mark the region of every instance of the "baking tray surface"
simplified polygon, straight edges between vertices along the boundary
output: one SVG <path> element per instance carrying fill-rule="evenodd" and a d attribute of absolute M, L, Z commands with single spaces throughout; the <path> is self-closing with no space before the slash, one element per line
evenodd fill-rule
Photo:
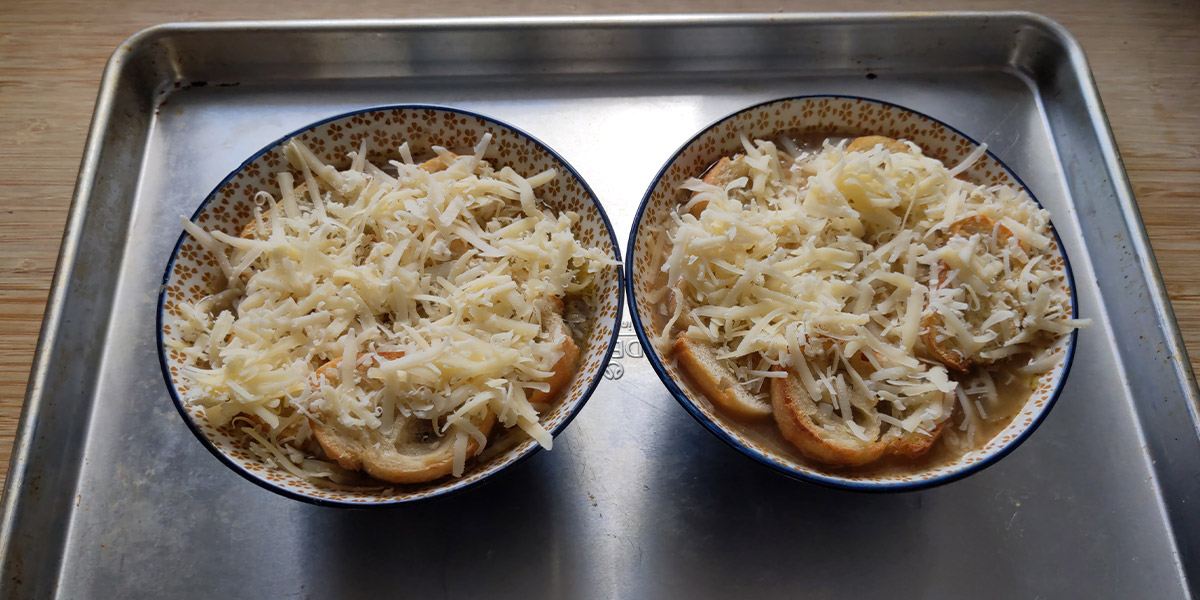
<path fill-rule="evenodd" d="M 1068 33 L 1045 18 L 1023 13 L 769 15 L 179 24 L 143 31 L 119 47 L 105 73 L 40 341 L 5 495 L 0 541 L 3 597 L 346 597 L 404 593 L 445 597 L 765 597 L 881 595 L 1013 597 L 1187 597 L 1200 564 L 1200 454 L 1194 381 L 1083 54 Z M 181 225 L 215 183 L 262 145 L 306 123 L 359 107 L 410 102 L 456 106 L 510 122 L 558 150 L 594 189 L 624 241 L 645 188 L 670 154 L 703 126 L 740 108 L 775 98 L 818 93 L 878 98 L 935 116 L 990 146 L 1050 210 L 1075 270 L 1080 313 L 1096 323 L 1080 333 L 1072 373 L 1057 404 L 1036 434 L 994 467 L 947 486 L 918 492 L 871 496 L 796 483 L 744 458 L 698 427 L 655 376 L 627 322 L 603 383 L 556 444 L 484 485 L 440 501 L 370 512 L 314 507 L 277 496 L 239 479 L 197 444 L 172 406 L 155 359 L 154 310 L 162 269 Z"/>

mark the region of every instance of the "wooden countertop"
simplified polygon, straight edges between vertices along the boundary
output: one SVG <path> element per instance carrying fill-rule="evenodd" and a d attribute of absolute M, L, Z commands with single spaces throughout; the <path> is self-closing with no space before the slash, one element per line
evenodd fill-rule
<path fill-rule="evenodd" d="M 113 49 L 132 33 L 153 24 L 176 21 L 366 17 L 412 18 L 492 15 L 499 11 L 495 2 L 465 0 L 455 3 L 398 3 L 370 0 L 349 5 L 308 0 L 294 3 L 285 9 L 237 0 L 210 0 L 199 5 L 182 0 L 135 0 L 103 5 L 87 2 L 61 0 L 45 2 L 6 2 L 0 6 L 0 346 L 0 471 L 6 473 L 37 337 L 102 70 Z M 1193 370 L 1200 361 L 1200 102 L 1200 3 L 1185 1 L 1080 0 L 1071 2 L 902 0 L 883 5 L 874 0 L 843 0 L 837 10 L 1027 10 L 1043 13 L 1069 28 L 1087 52 L 1187 347 L 1191 353 Z M 505 14 L 603 14 L 663 12 L 729 12 L 730 4 L 722 0 L 672 2 L 667 0 L 540 2 L 525 0 L 509 3 Z M 746 0 L 735 7 L 740 12 L 818 11 L 831 7 L 830 2 Z"/>

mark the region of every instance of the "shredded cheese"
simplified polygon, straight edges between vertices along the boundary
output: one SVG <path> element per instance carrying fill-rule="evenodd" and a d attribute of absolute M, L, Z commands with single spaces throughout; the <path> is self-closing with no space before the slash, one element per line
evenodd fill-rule
<path fill-rule="evenodd" d="M 248 235 L 240 237 L 204 230 L 184 219 L 183 228 L 214 256 L 227 279 L 228 289 L 185 308 L 185 376 L 193 382 L 191 401 L 204 407 L 211 423 L 220 427 L 240 415 L 251 415 L 265 430 L 252 436 L 264 456 L 312 479 L 338 480 L 338 466 L 317 456 L 308 419 L 335 422 L 381 444 L 414 419 L 430 423 L 438 435 L 454 435 L 454 475 L 464 472 L 468 437 L 487 442 L 473 421 L 490 410 L 505 427 L 518 427 L 548 449 L 553 441 L 527 399 L 534 391 L 549 389 L 544 382 L 561 356 L 563 339 L 543 330 L 550 309 L 567 296 L 583 297 L 616 262 L 599 248 L 584 247 L 576 237 L 577 213 L 547 211 L 536 193 L 555 178 L 554 170 L 523 177 L 510 168 L 495 169 L 484 157 L 491 136 L 485 136 L 471 155 L 457 157 L 438 147 L 442 170 L 415 165 L 406 143 L 399 150 L 405 161 L 391 163 L 394 174 L 365 161 L 365 146 L 350 154 L 350 168 L 342 171 L 323 163 L 299 141 L 288 142 L 286 155 L 304 177 L 301 191 L 286 172 L 279 175 L 280 198 L 263 192 Z M 320 365 L 341 358 L 335 382 L 312 376 Z M 384 353 L 396 358 L 371 363 L 362 357 Z"/>
<path fill-rule="evenodd" d="M 1049 216 L 1023 192 L 1006 186 L 980 186 L 955 178 L 984 153 L 980 148 L 951 170 L 910 143 L 908 152 L 894 152 L 880 145 L 865 151 L 846 151 L 846 141 L 826 140 L 818 152 L 803 151 L 789 139 L 782 144 L 742 138 L 745 154 L 733 158 L 732 166 L 749 175 L 720 186 L 691 178 L 681 188 L 692 196 L 672 211 L 671 249 L 662 266 L 667 287 L 680 290 L 689 310 L 676 307 L 659 339 L 667 339 L 677 325 L 685 335 L 716 344 L 719 358 L 761 398 L 769 394 L 764 373 L 785 371 L 794 374 L 827 416 L 834 415 L 857 437 L 864 431 L 846 402 L 847 388 L 869 398 L 868 406 L 886 426 L 927 434 L 952 415 L 947 398 L 955 398 L 966 418 L 962 426 L 973 442 L 980 421 L 997 415 L 983 407 L 996 393 L 992 384 L 964 392 L 922 338 L 929 336 L 981 365 L 1019 354 L 1037 356 L 1056 337 L 1083 323 L 1072 320 L 1061 271 L 1051 266 Z M 1029 362 L 1030 371 L 1045 363 L 1041 358 Z"/>

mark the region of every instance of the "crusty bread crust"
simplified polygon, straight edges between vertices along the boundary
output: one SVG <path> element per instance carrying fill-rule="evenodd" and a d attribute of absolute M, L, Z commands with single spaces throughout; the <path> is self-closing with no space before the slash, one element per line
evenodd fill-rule
<path fill-rule="evenodd" d="M 256 239 L 257 219 L 251 219 L 246 225 L 240 233 L 240 237 L 244 239 Z M 307 183 L 302 183 L 293 189 L 293 194 L 297 196 L 305 193 Z M 265 213 L 262 217 L 265 224 L 270 213 Z M 248 274 L 243 273 L 243 279 L 248 278 Z"/>
<path fill-rule="evenodd" d="M 808 458 L 828 465 L 850 467 L 865 465 L 887 455 L 917 458 L 928 452 L 951 420 L 947 418 L 938 423 L 928 434 L 919 431 L 907 432 L 894 426 L 882 435 L 878 435 L 879 423 L 866 423 L 872 441 L 863 440 L 838 423 L 826 428 L 819 421 L 819 410 L 794 374 L 787 378 L 772 379 L 771 395 L 775 419 L 782 435 Z"/>
<path fill-rule="evenodd" d="M 681 333 L 674 345 L 675 356 L 678 364 L 689 376 L 700 391 L 715 405 L 739 421 L 756 421 L 771 416 L 771 405 L 759 400 L 739 385 L 735 377 L 715 356 L 713 347 L 703 342 L 694 340 Z"/>
<path fill-rule="evenodd" d="M 761 403 L 743 389 L 729 370 L 716 358 L 712 346 L 680 334 L 673 346 L 677 363 L 695 385 L 711 402 L 736 420 L 751 421 L 773 416 L 780 433 L 807 458 L 821 464 L 838 467 L 855 467 L 865 465 L 888 455 L 915 458 L 927 453 L 941 435 L 950 418 L 943 419 L 931 432 L 907 432 L 898 427 L 885 428 L 875 412 L 868 409 L 874 404 L 867 398 L 860 398 L 862 405 L 855 408 L 860 411 L 854 422 L 864 427 L 866 440 L 857 436 L 840 420 L 830 421 L 821 411 L 818 400 L 811 398 L 795 374 L 770 380 L 770 405 Z M 722 157 L 701 179 L 711 185 L 723 186 L 746 174 L 743 163 L 737 162 L 736 157 Z M 870 150 L 878 146 L 895 153 L 912 152 L 904 142 L 882 136 L 864 136 L 852 140 L 845 149 L 850 152 Z M 680 289 L 673 289 L 669 297 L 670 309 L 673 315 L 674 304 L 684 299 Z M 698 202 L 690 206 L 689 213 L 698 218 L 708 203 Z M 962 223 L 963 230 L 988 224 Z"/>
<path fill-rule="evenodd" d="M 846 148 L 846 152 L 864 151 L 868 151 L 881 144 L 884 149 L 897 153 L 905 153 L 909 152 L 908 146 L 901 142 L 890 137 L 873 135 L 871 136 L 864 136 L 856 138 L 849 143 Z"/>
<path fill-rule="evenodd" d="M 929 451 L 941 435 L 945 427 L 952 419 L 946 418 L 935 426 L 933 430 L 927 435 L 918 431 L 907 432 L 897 428 L 891 429 L 883 438 L 887 447 L 887 454 L 911 459 L 920 457 Z"/>
<path fill-rule="evenodd" d="M 376 479 L 396 483 L 421 483 L 435 480 L 452 473 L 454 455 L 453 444 L 455 435 L 443 435 L 426 453 L 403 452 L 389 443 L 363 436 L 332 423 L 323 423 L 310 418 L 310 425 L 317 441 L 328 457 L 334 460 L 344 469 L 365 471 Z M 579 356 L 579 352 L 562 317 L 563 304 L 559 299 L 550 299 L 550 310 L 544 311 L 544 328 L 561 336 L 562 357 L 552 366 L 552 375 L 544 382 L 550 385 L 547 391 L 535 391 L 529 398 L 530 403 L 542 411 L 560 395 L 572 379 Z M 323 364 L 313 375 L 314 384 L 319 379 L 337 379 L 341 357 Z M 496 423 L 496 413 L 489 408 L 483 418 L 474 422 L 486 438 Z M 476 455 L 481 448 L 474 437 L 468 437 L 466 452 L 468 458 Z M 381 352 L 376 355 L 383 360 L 393 360 L 404 356 L 399 352 Z M 359 354 L 360 360 L 367 354 Z"/>
<path fill-rule="evenodd" d="M 781 434 L 808 458 L 821 463 L 834 466 L 860 466 L 874 461 L 881 457 L 887 449 L 887 445 L 880 440 L 865 441 L 843 428 L 826 429 L 815 420 L 819 414 L 817 405 L 806 392 L 796 376 L 789 374 L 788 378 L 772 378 L 771 383 L 771 395 L 774 417 Z"/>
<path fill-rule="evenodd" d="M 543 329 L 561 335 L 562 341 L 560 349 L 563 353 L 559 360 L 552 367 L 552 375 L 544 381 L 550 388 L 546 391 L 534 391 L 529 398 L 529 402 L 539 408 L 539 412 L 555 400 L 570 383 L 573 377 L 579 356 L 579 351 L 561 314 L 561 302 L 559 302 L 559 311 L 545 311 L 544 315 L 549 321 L 543 324 Z"/>
<path fill-rule="evenodd" d="M 962 374 L 967 374 L 977 361 L 974 357 L 969 357 L 953 337 L 948 337 L 943 340 L 937 340 L 942 323 L 940 316 L 934 312 L 923 316 L 921 323 L 922 331 L 921 336 L 923 344 L 936 359 L 946 366 Z M 952 236 L 995 235 L 1001 245 L 1012 243 L 1016 235 L 1008 228 L 985 215 L 974 215 L 955 222 L 949 228 L 949 232 Z M 944 261 L 938 261 L 939 272 L 937 289 L 943 289 L 949 285 L 948 276 L 949 269 Z"/>
<path fill-rule="evenodd" d="M 425 452 L 418 453 L 404 452 L 387 442 L 375 439 L 366 439 L 333 423 L 324 423 L 310 418 L 310 425 L 318 442 L 328 457 L 334 460 L 345 470 L 363 470 L 376 479 L 394 483 L 422 483 L 432 481 L 450 474 L 453 468 L 454 451 L 453 444 L 456 436 L 447 434 L 443 436 Z M 314 374 L 314 380 L 335 378 L 341 358 L 337 358 L 322 365 Z M 474 424 L 486 438 L 496 422 L 496 414 L 488 408 L 486 415 Z M 467 458 L 474 456 L 480 447 L 474 437 L 468 437 L 466 451 Z M 388 361 L 404 356 L 398 352 L 381 352 L 377 356 Z"/>
<path fill-rule="evenodd" d="M 972 361 L 967 357 L 954 338 L 949 336 L 942 340 L 938 339 L 940 328 L 942 321 L 938 314 L 931 313 L 921 318 L 921 338 L 925 346 L 933 356 L 937 360 L 947 367 L 959 373 L 964 374 L 968 373 L 972 365 Z"/>
<path fill-rule="evenodd" d="M 732 166 L 734 161 L 729 157 L 723 157 L 707 171 L 702 179 L 707 184 L 719 186 L 723 186 L 737 178 L 736 173 Z"/>
<path fill-rule="evenodd" d="M 241 232 L 239 237 L 246 239 L 256 239 L 255 235 L 258 221 L 253 219 L 249 222 L 248 222 Z M 266 218 L 265 214 L 263 217 L 265 223 Z"/>
<path fill-rule="evenodd" d="M 440 155 L 425 161 L 418 166 L 418 167 L 431 173 L 435 173 L 446 169 L 451 165 Z M 447 158 L 452 161 L 458 157 L 458 155 L 452 152 L 448 152 Z"/>
<path fill-rule="evenodd" d="M 723 187 L 738 178 L 747 175 L 748 170 L 743 163 L 734 163 L 735 158 L 723 157 L 704 174 L 702 181 L 708 184 Z M 698 218 L 707 206 L 707 202 L 698 202 L 689 209 L 689 213 Z"/>

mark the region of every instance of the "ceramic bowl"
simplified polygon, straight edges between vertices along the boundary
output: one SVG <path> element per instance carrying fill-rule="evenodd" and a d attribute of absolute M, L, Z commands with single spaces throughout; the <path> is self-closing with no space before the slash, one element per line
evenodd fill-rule
<path fill-rule="evenodd" d="M 670 211 L 687 198 L 679 187 L 689 178 L 698 177 L 721 157 L 741 152 L 740 134 L 771 139 L 781 133 L 838 136 L 881 135 L 916 142 L 928 155 L 954 166 L 980 144 L 950 125 L 907 108 L 878 100 L 841 96 L 805 96 L 770 101 L 738 111 L 706 127 L 675 152 L 650 185 L 637 212 L 627 248 L 626 274 L 632 321 L 653 368 L 679 403 L 706 429 L 747 456 L 782 473 L 798 479 L 836 487 L 870 491 L 915 489 L 949 482 L 978 471 L 1002 458 L 1026 439 L 1043 420 L 1062 390 L 1074 353 L 1076 333 L 1060 337 L 1050 350 L 1057 359 L 1053 367 L 1038 378 L 1034 392 L 1013 420 L 987 444 L 953 462 L 894 475 L 866 475 L 837 473 L 797 459 L 792 453 L 773 451 L 745 428 L 720 415 L 707 398 L 688 384 L 670 357 L 660 355 L 651 341 L 659 332 L 650 316 L 658 307 L 651 303 L 652 293 L 660 286 L 660 269 L 670 245 L 667 235 Z M 1012 185 L 1029 192 L 1020 179 L 990 151 L 959 176 L 974 183 Z M 1053 264 L 1063 275 L 1070 290 L 1072 312 L 1076 315 L 1077 303 L 1069 264 L 1056 231 L 1052 253 L 1058 255 Z"/>
<path fill-rule="evenodd" d="M 348 165 L 347 152 L 357 149 L 365 137 L 369 142 L 369 160 L 379 165 L 399 156 L 392 150 L 407 140 L 414 156 L 430 153 L 433 145 L 456 149 L 473 147 L 485 132 L 493 135 L 488 157 L 497 168 L 506 165 L 527 176 L 554 167 L 559 177 L 542 189 L 542 197 L 554 212 L 571 210 L 581 215 L 575 234 L 586 245 L 599 247 L 619 261 L 620 257 L 613 228 L 591 189 L 565 160 L 543 143 L 516 128 L 486 116 L 447 107 L 404 105 L 373 108 L 341 114 L 312 124 L 287 135 L 261 149 L 221 181 L 190 218 L 206 230 L 218 229 L 235 236 L 252 217 L 257 190 L 278 191 L 273 174 L 289 168 L 283 153 L 284 143 L 297 137 L 327 164 Z M 180 340 L 180 303 L 196 301 L 212 292 L 222 276 L 214 258 L 185 232 L 179 239 L 166 264 L 158 313 L 158 351 L 169 394 L 192 432 L 223 463 L 252 482 L 289 497 L 324 505 L 387 505 L 439 496 L 479 483 L 538 450 L 539 446 L 528 439 L 487 460 L 475 459 L 461 478 L 447 477 L 433 483 L 354 490 L 335 489 L 314 484 L 285 471 L 265 465 L 250 452 L 245 435 L 226 426 L 219 428 L 209 423 L 202 408 L 192 402 L 197 393 L 180 374 L 182 355 L 171 347 Z M 616 342 L 623 302 L 621 269 L 612 268 L 596 288 L 585 341 L 580 346 L 580 363 L 569 387 L 542 422 L 552 434 L 559 434 L 579 411 L 600 380 Z"/>

